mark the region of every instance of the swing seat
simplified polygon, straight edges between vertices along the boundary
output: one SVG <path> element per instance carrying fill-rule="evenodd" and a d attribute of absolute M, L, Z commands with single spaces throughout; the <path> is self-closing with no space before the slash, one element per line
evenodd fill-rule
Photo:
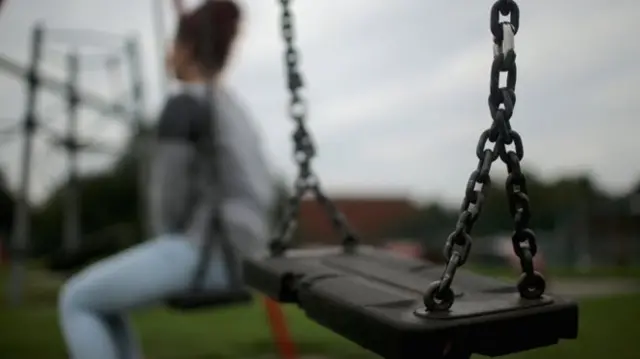
<path fill-rule="evenodd" d="M 247 260 L 244 264 L 245 283 L 276 300 L 285 303 L 297 303 L 311 319 L 367 349 L 387 359 L 397 359 L 440 357 L 447 346 L 462 346 L 471 353 L 492 356 L 502 355 L 555 344 L 561 339 L 573 339 L 577 337 L 578 310 L 575 303 L 546 294 L 540 300 L 523 300 L 514 285 L 459 269 L 452 286 L 456 300 L 448 312 L 426 312 L 422 300 L 425 289 L 432 281 L 440 279 L 444 266 L 419 260 L 400 257 L 395 254 L 359 245 L 353 253 L 345 253 L 341 247 L 318 250 L 290 250 L 281 257 Z"/>
<path fill-rule="evenodd" d="M 169 298 L 166 303 L 169 308 L 180 311 L 188 311 L 202 309 L 210 309 L 243 304 L 250 304 L 253 300 L 253 296 L 249 289 L 241 289 L 225 291 L 213 291 L 209 292 L 205 291 L 195 292 L 190 292 Z"/>

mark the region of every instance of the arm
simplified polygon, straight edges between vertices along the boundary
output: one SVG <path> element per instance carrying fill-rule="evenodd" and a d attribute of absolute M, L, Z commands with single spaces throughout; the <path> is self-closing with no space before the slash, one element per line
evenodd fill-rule
<path fill-rule="evenodd" d="M 197 145 L 202 127 L 208 120 L 207 112 L 199 102 L 188 95 L 183 94 L 170 98 L 167 102 L 160 116 L 155 147 L 152 152 L 151 172 L 149 180 L 150 220 L 156 235 L 171 233 L 180 233 L 184 231 L 192 211 L 193 201 L 193 177 L 192 173 L 197 156 Z"/>

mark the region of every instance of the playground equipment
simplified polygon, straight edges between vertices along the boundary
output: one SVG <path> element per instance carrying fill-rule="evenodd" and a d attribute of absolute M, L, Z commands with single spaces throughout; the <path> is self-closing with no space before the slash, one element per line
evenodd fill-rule
<path fill-rule="evenodd" d="M 394 256 L 386 252 L 360 244 L 358 237 L 332 202 L 324 193 L 311 165 L 315 150 L 311 136 L 305 126 L 306 107 L 300 92 L 303 85 L 297 62 L 297 50 L 294 45 L 293 21 L 289 0 L 282 0 L 282 31 L 286 46 L 287 85 L 291 95 L 290 114 L 297 127 L 293 137 L 299 172 L 289 210 L 282 223 L 278 236 L 273 239 L 269 257 L 244 262 L 245 282 L 279 302 L 296 303 L 313 320 L 333 331 L 386 358 L 425 358 L 467 359 L 474 353 L 496 356 L 559 343 L 560 339 L 577 338 L 578 311 L 576 303 L 545 293 L 545 279 L 534 270 L 533 259 L 537 250 L 535 234 L 528 227 L 530 212 L 525 179 L 519 168 L 523 153 L 522 138 L 511 127 L 510 121 L 515 103 L 516 68 L 514 38 L 519 28 L 519 9 L 514 0 L 497 0 L 491 10 L 491 31 L 494 37 L 494 59 L 491 71 L 489 105 L 493 123 L 480 137 L 476 154 L 480 162 L 469 179 L 456 229 L 446 241 L 445 252 L 448 261 L 444 267 L 427 262 Z M 486 198 L 491 165 L 500 158 L 505 163 L 509 173 L 507 184 L 510 211 L 514 221 L 513 249 L 520 260 L 523 274 L 517 286 L 474 274 L 458 268 L 465 264 L 471 249 L 471 231 Z M 305 194 L 311 194 L 325 207 L 342 239 L 342 246 L 319 250 L 291 250 L 289 240 L 296 226 L 299 202 Z M 28 73 L 30 89 L 27 108 L 33 108 L 37 78 L 37 61 Z M 500 74 L 507 72 L 506 86 L 500 87 Z M 500 21 L 500 15 L 510 17 L 509 21 Z M 32 111 L 25 118 L 35 118 Z"/>
<path fill-rule="evenodd" d="M 286 47 L 287 86 L 291 96 L 289 113 L 297 128 L 293 135 L 294 153 L 299 169 L 288 213 L 283 220 L 279 235 L 273 239 L 269 257 L 245 261 L 244 272 L 246 283 L 280 302 L 297 304 L 309 317 L 325 327 L 386 358 L 434 358 L 467 359 L 474 353 L 492 356 L 502 355 L 554 344 L 561 339 L 577 338 L 577 304 L 545 293 L 545 280 L 534 268 L 533 261 L 537 248 L 534 232 L 528 228 L 530 209 L 525 178 L 520 169 L 523 152 L 522 139 L 510 124 L 515 102 L 516 69 L 514 39 L 519 27 L 519 8 L 514 0 L 497 0 L 491 8 L 490 27 L 493 37 L 494 56 L 490 79 L 489 110 L 494 123 L 480 137 L 476 152 L 479 162 L 469 179 L 456 228 L 446 241 L 444 251 L 447 261 L 445 267 L 428 262 L 394 256 L 384 251 L 359 244 L 358 238 L 331 200 L 325 195 L 310 165 L 316 151 L 305 125 L 306 106 L 300 92 L 304 84 L 298 68 L 290 0 L 282 0 L 282 32 Z M 458 269 L 467 261 L 471 248 L 471 230 L 488 195 L 490 166 L 499 158 L 505 163 L 509 174 L 506 182 L 510 212 L 514 221 L 513 250 L 519 258 L 523 274 L 516 288 L 507 283 Z M 289 241 L 296 226 L 300 199 L 310 193 L 324 206 L 342 240 L 342 246 L 319 250 L 291 250 Z M 500 74 L 507 72 L 506 86 L 500 87 Z M 509 17 L 509 21 L 500 21 L 500 16 Z"/>
<path fill-rule="evenodd" d="M 47 134 L 55 148 L 62 148 L 67 154 L 68 169 L 67 198 L 65 209 L 65 221 L 63 239 L 63 248 L 65 253 L 72 254 L 79 250 L 81 236 L 79 199 L 78 154 L 98 151 L 103 154 L 112 154 L 115 149 L 80 139 L 78 133 L 78 110 L 81 105 L 95 110 L 103 117 L 109 116 L 125 120 L 125 125 L 133 127 L 134 133 L 141 129 L 143 97 L 137 46 L 135 39 L 126 39 L 108 34 L 82 31 L 85 39 L 105 37 L 114 38 L 119 45 L 113 52 L 84 55 L 80 50 L 89 43 L 73 44 L 74 50 L 63 53 L 66 64 L 67 80 L 60 80 L 41 71 L 41 64 L 47 43 L 64 43 L 66 39 L 72 38 L 76 30 L 47 28 L 40 22 L 33 27 L 31 41 L 31 62 L 28 68 L 24 68 L 7 57 L 0 56 L 0 69 L 25 80 L 27 99 L 25 114 L 21 124 L 16 125 L 23 137 L 22 161 L 19 192 L 16 197 L 16 206 L 10 252 L 12 270 L 9 292 L 9 302 L 17 305 L 21 301 L 24 273 L 24 264 L 30 244 L 30 236 L 29 199 L 33 157 L 34 141 L 38 133 Z M 132 81 L 131 90 L 126 92 L 118 101 L 107 101 L 98 95 L 81 91 L 79 87 L 79 74 L 88 55 L 92 61 L 103 65 L 110 79 L 122 78 L 123 61 L 127 61 Z M 48 126 L 47 122 L 53 114 L 49 113 L 41 115 L 38 109 L 38 92 L 41 87 L 64 97 L 67 108 L 67 134 L 62 134 Z"/>

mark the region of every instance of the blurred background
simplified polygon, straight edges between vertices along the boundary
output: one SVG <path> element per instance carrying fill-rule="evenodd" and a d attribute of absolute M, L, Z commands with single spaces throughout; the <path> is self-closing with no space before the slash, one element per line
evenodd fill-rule
<path fill-rule="evenodd" d="M 147 231 L 144 219 L 145 145 L 165 96 L 175 87 L 163 73 L 164 48 L 175 28 L 175 14 L 170 0 L 0 0 L 0 283 L 7 292 L 0 305 L 0 358 L 65 358 L 55 311 L 56 292 L 63 279 L 92 262 L 143 240 Z M 454 226 L 469 174 L 476 166 L 475 148 L 480 133 L 492 123 L 487 104 L 492 45 L 489 21 L 490 0 L 468 2 L 352 0 L 296 1 L 293 6 L 310 110 L 309 125 L 320 151 L 314 165 L 326 189 L 366 243 L 442 263 L 442 245 Z M 515 358 L 640 358 L 636 318 L 640 318 L 640 164 L 637 160 L 640 105 L 640 73 L 637 16 L 640 12 L 640 1 L 521 0 L 521 26 L 515 40 L 518 68 L 517 99 L 512 125 L 522 136 L 534 229 L 542 252 L 536 258 L 538 268 L 549 278 L 551 291 L 580 300 L 580 339 L 511 356 Z M 242 40 L 226 79 L 250 111 L 262 132 L 281 199 L 274 209 L 274 219 L 280 214 L 296 170 L 290 154 L 292 123 L 288 120 L 279 1 L 242 1 L 246 19 Z M 157 308 L 136 315 L 149 358 L 277 357 L 282 338 L 274 337 L 260 303 L 253 306 L 220 310 L 188 317 Z M 468 269 L 510 280 L 517 278 L 518 268 L 509 242 L 512 228 L 504 190 L 506 170 L 499 161 L 492 170 L 492 192 L 473 233 L 475 240 Z M 363 358 L 372 355 L 305 318 L 296 308 L 285 308 L 287 323 L 300 357 Z M 305 200 L 295 241 L 298 246 L 321 246 L 339 243 L 326 216 L 315 202 Z M 28 260 L 18 296 L 10 265 L 22 257 Z M 184 1 L 189 8 L 200 1 Z"/>

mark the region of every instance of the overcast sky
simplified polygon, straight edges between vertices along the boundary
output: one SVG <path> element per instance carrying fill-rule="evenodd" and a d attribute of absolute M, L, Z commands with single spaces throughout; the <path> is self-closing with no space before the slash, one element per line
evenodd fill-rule
<path fill-rule="evenodd" d="M 491 124 L 487 102 L 492 45 L 489 27 L 489 10 L 493 0 L 455 1 L 394 0 L 294 0 L 303 68 L 309 89 L 310 125 L 320 147 L 316 168 L 330 192 L 403 193 L 419 198 L 434 198 L 459 202 L 470 171 L 476 166 L 475 147 L 480 132 Z M 640 129 L 640 83 L 639 0 L 520 0 L 521 27 L 515 41 L 518 58 L 517 104 L 512 123 L 525 139 L 525 165 L 548 179 L 567 173 L 589 172 L 606 189 L 623 192 L 640 177 L 640 163 L 637 159 Z M 8 0 L 0 16 L 0 53 L 23 62 L 28 59 L 28 37 L 31 26 L 40 19 L 52 28 L 88 28 L 126 35 L 137 34 L 142 44 L 148 113 L 157 113 L 162 99 L 159 83 L 161 62 L 154 42 L 151 0 Z M 286 94 L 284 87 L 278 1 L 245 0 L 246 20 L 243 39 L 227 81 L 243 99 L 262 130 L 273 166 L 292 178 L 289 136 L 292 127 L 285 115 Z M 65 158 L 49 150 L 39 141 L 36 153 L 34 192 L 40 196 L 62 173 Z M 24 96 L 22 82 L 0 73 L 0 127 L 23 114 Z M 88 109 L 83 111 L 82 134 L 116 145 L 123 142 L 124 130 L 116 121 L 102 121 Z M 81 72 L 84 87 L 111 97 L 127 83 L 109 78 L 94 56 L 84 64 L 93 69 Z M 64 104 L 47 93 L 40 98 L 39 112 L 47 115 L 51 127 L 64 128 Z M 9 170 L 13 185 L 16 181 L 20 149 L 18 140 L 1 147 L 0 166 Z M 62 56 L 51 38 L 44 61 L 52 74 L 62 74 Z M 108 158 L 89 154 L 82 160 L 85 171 L 106 165 Z M 167 35 L 173 28 L 173 18 L 166 0 Z M 492 173 L 503 174 L 504 165 L 497 165 Z M 118 41 L 104 39 L 111 47 Z"/>

